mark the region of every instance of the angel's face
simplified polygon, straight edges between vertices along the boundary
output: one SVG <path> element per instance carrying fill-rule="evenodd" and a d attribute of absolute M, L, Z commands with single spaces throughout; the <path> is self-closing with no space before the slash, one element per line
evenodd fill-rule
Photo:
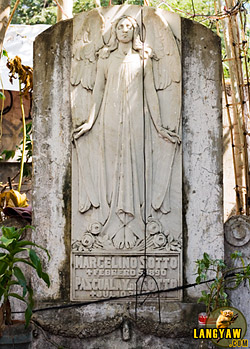
<path fill-rule="evenodd" d="M 123 43 L 127 43 L 131 41 L 132 41 L 133 37 L 134 29 L 132 23 L 126 18 L 122 18 L 118 23 L 116 29 L 116 34 L 118 41 L 122 42 Z"/>

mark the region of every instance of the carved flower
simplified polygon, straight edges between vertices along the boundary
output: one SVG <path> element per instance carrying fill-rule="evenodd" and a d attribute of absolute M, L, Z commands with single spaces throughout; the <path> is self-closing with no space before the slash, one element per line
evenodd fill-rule
<path fill-rule="evenodd" d="M 158 233 L 161 233 L 162 232 L 162 228 L 161 224 L 158 220 L 152 219 L 151 218 L 147 224 L 147 231 L 148 231 L 150 235 L 154 235 Z"/>
<path fill-rule="evenodd" d="M 158 235 L 157 233 L 154 237 L 153 241 L 155 246 L 157 247 L 161 247 L 165 246 L 165 245 L 167 241 L 166 236 L 164 234 L 160 233 Z"/>
<path fill-rule="evenodd" d="M 181 251 L 182 241 L 181 235 L 176 239 L 170 234 L 168 237 L 168 243 L 166 245 L 166 250 L 169 251 L 176 251 L 180 252 Z"/>
<path fill-rule="evenodd" d="M 97 222 L 90 224 L 90 225 L 88 229 L 89 232 L 94 235 L 98 235 L 101 232 L 102 228 L 102 224 L 98 222 Z"/>
<path fill-rule="evenodd" d="M 83 251 L 84 249 L 84 247 L 81 241 L 78 240 L 76 241 L 72 244 L 72 250 L 75 251 Z"/>
<path fill-rule="evenodd" d="M 92 247 L 95 240 L 93 236 L 89 233 L 87 233 L 83 236 L 82 243 L 85 248 L 89 248 L 88 249 Z"/>

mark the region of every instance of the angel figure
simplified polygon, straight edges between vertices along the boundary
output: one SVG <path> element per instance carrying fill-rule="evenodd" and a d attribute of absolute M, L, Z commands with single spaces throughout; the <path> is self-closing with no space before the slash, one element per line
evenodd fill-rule
<path fill-rule="evenodd" d="M 109 42 L 96 53 L 98 57 L 95 82 L 93 90 L 91 107 L 87 120 L 73 131 L 77 152 L 79 167 L 79 209 L 82 214 L 93 208 L 96 215 L 96 219 L 102 226 L 101 235 L 109 239 L 116 249 L 131 249 L 143 240 L 145 224 L 158 213 L 167 214 L 170 210 L 168 197 L 174 148 L 180 144 L 180 138 L 176 131 L 165 128 L 162 123 L 159 102 L 154 81 L 152 60 L 153 54 L 147 46 L 140 40 L 140 29 L 136 19 L 124 15 L 116 20 L 112 25 Z M 165 160 L 164 153 L 168 154 Z"/>

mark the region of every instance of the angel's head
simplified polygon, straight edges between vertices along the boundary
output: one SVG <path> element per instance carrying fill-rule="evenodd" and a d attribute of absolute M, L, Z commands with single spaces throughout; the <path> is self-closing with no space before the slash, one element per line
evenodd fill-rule
<path fill-rule="evenodd" d="M 120 19 L 116 26 L 115 30 L 116 34 L 116 37 L 118 41 L 123 43 L 127 43 L 133 40 L 134 34 L 134 28 L 133 23 L 130 18 L 126 17 L 124 17 Z"/>
<path fill-rule="evenodd" d="M 140 39 L 140 29 L 138 24 L 136 20 L 133 18 L 129 16 L 123 15 L 123 16 L 119 18 L 113 23 L 110 41 L 115 40 L 119 42 L 127 42 L 132 41 L 132 46 L 134 50 L 140 50 L 142 47 L 142 43 Z"/>
<path fill-rule="evenodd" d="M 136 20 L 129 16 L 124 15 L 115 20 L 112 24 L 111 31 L 111 35 L 106 47 L 102 50 L 105 56 L 108 57 L 110 53 L 118 48 L 119 42 L 127 43 L 132 41 L 132 48 L 140 53 L 141 53 L 143 46 L 142 42 L 140 38 L 140 29 L 138 24 Z"/>

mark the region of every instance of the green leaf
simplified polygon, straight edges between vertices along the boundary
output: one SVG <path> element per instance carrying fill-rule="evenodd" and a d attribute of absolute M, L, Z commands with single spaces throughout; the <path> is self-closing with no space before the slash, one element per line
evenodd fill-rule
<path fill-rule="evenodd" d="M 42 272 L 41 277 L 47 285 L 49 288 L 50 286 L 50 280 L 48 274 L 44 272 Z"/>
<path fill-rule="evenodd" d="M 201 275 L 200 276 L 202 280 L 206 280 L 206 274 L 205 273 L 201 273 Z"/>
<path fill-rule="evenodd" d="M 9 239 L 4 236 L 2 236 L 1 239 L 0 239 L 4 246 L 7 247 L 14 242 L 12 241 L 15 241 L 15 239 Z"/>
<path fill-rule="evenodd" d="M 30 259 L 33 264 L 33 265 L 37 272 L 38 276 L 44 280 L 48 287 L 50 286 L 50 282 L 48 274 L 42 271 L 42 267 L 41 262 L 35 251 L 31 249 L 29 249 L 29 255 Z"/>
<path fill-rule="evenodd" d="M 238 251 L 234 251 L 231 255 L 231 257 L 230 255 L 231 259 L 236 259 L 242 257 L 242 253 Z"/>
<path fill-rule="evenodd" d="M 203 261 L 200 263 L 200 266 L 201 270 L 205 269 L 205 265 Z"/>
<path fill-rule="evenodd" d="M 16 277 L 19 283 L 23 288 L 23 298 L 26 295 L 27 291 L 27 283 L 25 277 L 23 273 L 19 267 L 15 267 L 13 268 L 14 274 Z"/>
<path fill-rule="evenodd" d="M 27 240 L 21 240 L 20 242 L 19 240 L 17 245 L 18 247 L 33 246 L 38 248 L 41 249 L 46 252 L 48 259 L 49 260 L 50 260 L 50 256 L 48 250 L 45 248 L 37 244 Z M 24 230 L 30 228 L 34 230 L 34 227 L 32 226 L 26 226 L 26 227 L 22 229 Z"/>
<path fill-rule="evenodd" d="M 0 99 L 5 100 L 6 98 L 4 94 L 0 91 Z"/>
<path fill-rule="evenodd" d="M 46 252 L 48 259 L 49 261 L 50 259 L 50 255 L 47 249 L 37 244 L 33 243 L 32 244 L 32 245 L 43 250 L 45 252 Z"/>
<path fill-rule="evenodd" d="M 3 56 L 8 57 L 8 54 L 6 50 L 4 48 L 3 50 Z"/>
<path fill-rule="evenodd" d="M 18 242 L 18 246 L 21 247 L 28 246 L 32 246 L 39 247 L 38 245 L 32 242 L 27 240 L 26 242 L 26 240 L 22 240 Z"/>
<path fill-rule="evenodd" d="M 33 312 L 32 313 L 32 308 L 33 307 L 29 306 L 26 308 L 25 315 L 25 319 L 26 323 L 25 327 L 27 327 L 29 325 Z"/>
<path fill-rule="evenodd" d="M 207 298 L 205 297 L 200 297 L 197 301 L 197 303 L 205 303 L 206 305 Z"/>
<path fill-rule="evenodd" d="M 26 131 L 28 135 L 32 130 L 32 122 L 30 122 L 26 124 Z"/>
<path fill-rule="evenodd" d="M 8 267 L 8 264 L 2 261 L 1 260 L 0 267 L 0 277 L 3 275 Z"/>
<path fill-rule="evenodd" d="M 5 150 L 0 154 L 5 156 L 5 159 L 3 160 L 7 161 L 12 158 L 14 158 L 15 154 L 15 150 Z"/>
<path fill-rule="evenodd" d="M 24 229 L 23 228 L 21 229 L 17 229 L 14 227 L 8 227 L 4 226 L 0 229 L 2 229 L 3 236 L 9 239 L 19 239 Z"/>
<path fill-rule="evenodd" d="M 218 260 L 218 266 L 222 268 L 225 268 L 226 266 L 223 260 Z"/>
<path fill-rule="evenodd" d="M 28 250 L 24 248 L 15 248 L 11 251 L 12 255 L 15 255 L 22 252 L 27 251 Z M 18 243 L 15 245 L 18 246 Z"/>
<path fill-rule="evenodd" d="M 35 269 L 36 269 L 38 275 L 41 279 L 42 272 L 42 269 L 41 262 L 35 251 L 33 249 L 29 249 L 29 254 L 30 260 L 31 260 L 33 264 Z"/>
<path fill-rule="evenodd" d="M 27 286 L 28 291 L 29 295 L 28 297 L 29 301 L 29 302 L 33 308 L 34 305 L 33 296 L 33 289 L 29 286 Z"/>
<path fill-rule="evenodd" d="M 28 292 L 28 305 L 25 313 L 26 327 L 27 327 L 30 321 L 32 314 L 32 310 L 34 306 L 33 293 L 33 291 L 31 287 L 29 286 L 27 286 Z"/>
<path fill-rule="evenodd" d="M 5 259 L 7 256 L 7 254 L 5 253 L 0 253 L 0 261 Z"/>
<path fill-rule="evenodd" d="M 13 297 L 18 299 L 26 303 L 26 300 L 24 299 L 25 298 L 15 293 L 9 293 L 8 295 L 9 297 Z"/>
<path fill-rule="evenodd" d="M 30 262 L 25 259 L 21 258 L 15 258 L 13 259 L 14 263 L 15 263 L 19 262 L 24 263 L 34 268 L 34 265 Z"/>
<path fill-rule="evenodd" d="M 23 176 L 27 177 L 31 177 L 32 172 L 31 169 L 30 164 L 28 163 L 24 163 L 24 165 Z M 26 154 L 26 159 L 27 157 L 27 152 Z"/>
<path fill-rule="evenodd" d="M 0 248 L 7 250 L 9 253 L 9 250 L 5 245 L 1 244 L 0 243 Z M 1 240 L 1 239 L 0 238 L 0 240 Z"/>
<path fill-rule="evenodd" d="M 12 286 L 10 285 L 19 285 L 19 282 L 12 280 L 13 281 L 9 281 L 8 284 L 8 285 Z"/>
<path fill-rule="evenodd" d="M 210 259 L 209 255 L 205 252 L 204 251 L 203 258 L 205 263 L 209 265 L 210 263 Z"/>

